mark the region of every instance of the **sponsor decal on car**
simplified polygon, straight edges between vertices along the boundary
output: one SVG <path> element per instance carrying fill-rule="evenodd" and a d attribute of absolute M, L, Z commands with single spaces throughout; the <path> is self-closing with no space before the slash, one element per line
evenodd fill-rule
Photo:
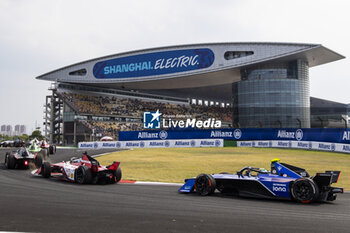
<path fill-rule="evenodd" d="M 286 184 L 273 183 L 272 191 L 275 192 L 287 192 L 287 189 Z"/>

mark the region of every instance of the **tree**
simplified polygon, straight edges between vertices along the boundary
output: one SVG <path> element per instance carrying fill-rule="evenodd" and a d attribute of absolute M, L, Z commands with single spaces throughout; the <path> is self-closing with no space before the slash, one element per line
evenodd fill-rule
<path fill-rule="evenodd" d="M 7 135 L 0 135 L 0 139 L 1 141 L 5 141 L 12 140 L 12 137 L 11 137 Z"/>
<path fill-rule="evenodd" d="M 38 140 L 42 140 L 43 138 L 43 137 L 40 130 L 36 130 L 34 131 L 33 131 L 31 135 L 28 137 L 31 139 L 37 138 Z"/>
<path fill-rule="evenodd" d="M 24 134 L 18 137 L 24 142 L 26 142 L 29 138 L 30 137 L 26 134 Z"/>

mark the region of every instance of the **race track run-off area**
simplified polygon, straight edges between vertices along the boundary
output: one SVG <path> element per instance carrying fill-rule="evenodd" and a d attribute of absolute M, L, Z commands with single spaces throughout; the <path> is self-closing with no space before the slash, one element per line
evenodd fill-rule
<path fill-rule="evenodd" d="M 32 176 L 29 170 L 7 170 L 3 163 L 6 150 L 0 149 L 0 231 L 39 232 L 280 232 L 349 232 L 350 226 L 350 197 L 348 193 L 339 196 L 336 201 L 329 203 L 318 203 L 307 205 L 299 204 L 289 201 L 283 201 L 224 196 L 218 193 L 212 196 L 202 197 L 195 194 L 186 195 L 177 193 L 179 186 L 164 185 L 127 184 L 103 185 L 81 185 L 50 179 Z M 58 150 L 56 155 L 51 155 L 51 161 L 56 162 L 68 159 L 73 156 L 78 156 L 83 152 L 75 149 L 65 150 Z M 105 153 L 107 151 L 94 151 L 89 154 Z"/>

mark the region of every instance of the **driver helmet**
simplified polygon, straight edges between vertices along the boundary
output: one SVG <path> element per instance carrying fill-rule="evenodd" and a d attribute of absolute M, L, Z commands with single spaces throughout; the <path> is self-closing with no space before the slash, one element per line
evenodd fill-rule
<path fill-rule="evenodd" d="M 263 173 L 268 173 L 269 171 L 268 170 L 264 168 L 260 168 L 259 171 Z"/>

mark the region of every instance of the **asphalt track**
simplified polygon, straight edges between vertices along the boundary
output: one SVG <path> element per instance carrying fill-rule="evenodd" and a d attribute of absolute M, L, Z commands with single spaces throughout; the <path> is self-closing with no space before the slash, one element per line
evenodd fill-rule
<path fill-rule="evenodd" d="M 201 197 L 194 194 L 177 194 L 178 187 L 172 186 L 141 185 L 131 184 L 101 185 L 80 185 L 32 176 L 29 170 L 7 170 L 3 165 L 5 150 L 0 148 L 0 231 L 41 232 L 156 232 L 221 232 L 279 232 L 350 232 L 350 194 L 339 195 L 337 201 L 330 203 L 305 205 L 287 201 L 282 201 L 225 196 L 217 195 L 205 197 Z M 51 157 L 52 163 L 74 156 L 80 155 L 82 151 L 72 150 L 58 150 L 57 154 Z M 95 150 L 94 154 L 103 153 Z"/>

